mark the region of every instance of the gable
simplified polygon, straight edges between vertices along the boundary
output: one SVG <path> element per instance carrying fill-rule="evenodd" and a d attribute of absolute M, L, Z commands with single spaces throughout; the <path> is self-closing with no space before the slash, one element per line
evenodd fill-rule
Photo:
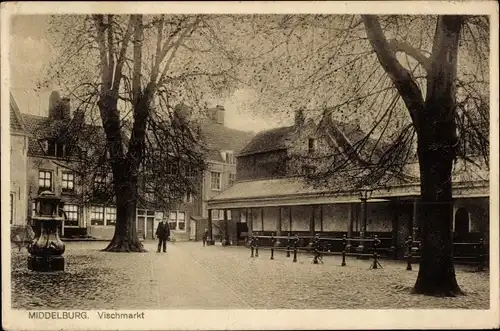
<path fill-rule="evenodd" d="M 23 122 L 20 111 L 16 102 L 12 94 L 10 94 L 10 112 L 9 116 L 10 122 L 10 131 L 12 132 L 21 133 L 25 133 L 25 130 Z"/>

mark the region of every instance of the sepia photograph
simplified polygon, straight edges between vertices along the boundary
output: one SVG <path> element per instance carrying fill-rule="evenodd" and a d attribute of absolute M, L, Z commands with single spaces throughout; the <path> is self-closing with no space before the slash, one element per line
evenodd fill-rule
<path fill-rule="evenodd" d="M 2 3 L 2 109 L 1 113 L 2 207 L 2 327 L 8 330 L 161 329 L 268 329 L 499 328 L 498 95 L 498 3 L 491 1 L 436 2 L 298 2 L 159 2 L 100 3 Z"/>

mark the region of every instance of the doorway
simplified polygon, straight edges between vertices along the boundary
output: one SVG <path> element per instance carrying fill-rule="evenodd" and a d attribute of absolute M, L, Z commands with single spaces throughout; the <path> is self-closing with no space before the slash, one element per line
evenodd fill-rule
<path fill-rule="evenodd" d="M 458 208 L 455 214 L 455 223 L 454 230 L 456 239 L 464 239 L 468 237 L 470 230 L 469 213 L 466 208 L 462 207 Z"/>

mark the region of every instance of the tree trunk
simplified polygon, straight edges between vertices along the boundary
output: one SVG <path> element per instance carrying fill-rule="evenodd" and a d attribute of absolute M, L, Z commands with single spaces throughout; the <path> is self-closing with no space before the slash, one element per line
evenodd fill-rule
<path fill-rule="evenodd" d="M 146 252 L 137 235 L 135 217 L 136 213 L 137 191 L 137 180 L 134 180 L 130 174 L 129 167 L 123 165 L 123 166 L 114 170 L 117 216 L 115 232 L 113 238 L 109 244 L 104 250 L 110 252 Z"/>
<path fill-rule="evenodd" d="M 453 144 L 453 136 L 445 133 L 451 133 L 450 128 L 454 127 L 454 121 L 439 122 L 435 114 L 439 114 L 438 109 L 430 109 L 426 115 L 426 126 L 422 128 L 421 135 L 418 140 L 418 151 L 421 180 L 421 204 L 419 210 L 422 224 L 421 243 L 421 254 L 420 267 L 417 280 L 412 292 L 416 294 L 421 294 L 437 296 L 455 296 L 459 294 L 463 294 L 456 280 L 453 259 L 452 221 L 453 217 L 452 182 L 452 169 L 454 157 Z"/>

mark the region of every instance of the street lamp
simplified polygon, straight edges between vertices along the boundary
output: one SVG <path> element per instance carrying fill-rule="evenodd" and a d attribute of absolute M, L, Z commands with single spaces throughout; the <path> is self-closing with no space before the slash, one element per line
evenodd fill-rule
<path fill-rule="evenodd" d="M 366 230 L 367 220 L 367 201 L 371 198 L 373 190 L 369 187 L 365 186 L 360 189 L 359 193 L 359 197 L 362 202 L 363 213 L 362 226 L 360 233 L 360 237 L 363 238 Z"/>
<path fill-rule="evenodd" d="M 365 237 L 366 228 L 367 222 L 367 201 L 371 198 L 373 190 L 370 187 L 364 186 L 359 190 L 359 197 L 362 203 L 362 225 L 360 233 L 360 239 L 364 239 Z M 361 240 L 360 244 L 357 249 L 358 253 L 362 253 L 364 250 L 364 242 L 362 241 Z"/>

